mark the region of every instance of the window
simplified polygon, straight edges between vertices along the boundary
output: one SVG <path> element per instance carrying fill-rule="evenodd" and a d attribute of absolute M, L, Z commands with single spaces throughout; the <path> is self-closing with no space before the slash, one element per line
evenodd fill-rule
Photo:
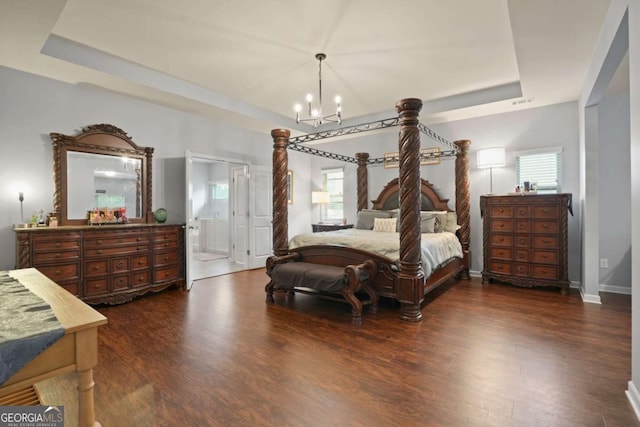
<path fill-rule="evenodd" d="M 323 220 L 337 221 L 341 222 L 344 217 L 343 202 L 343 189 L 344 171 L 341 167 L 340 169 L 330 169 L 322 170 L 322 189 L 329 193 L 329 203 L 323 204 L 321 207 Z"/>
<path fill-rule="evenodd" d="M 540 149 L 521 151 L 515 153 L 516 159 L 516 185 L 521 186 L 526 182 L 535 183 L 538 193 L 559 193 L 561 189 L 562 163 L 562 147 L 550 147 Z"/>

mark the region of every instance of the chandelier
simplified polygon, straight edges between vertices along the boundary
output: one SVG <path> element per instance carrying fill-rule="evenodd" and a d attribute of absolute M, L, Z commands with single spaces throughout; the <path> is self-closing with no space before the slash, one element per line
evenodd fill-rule
<path fill-rule="evenodd" d="M 331 122 L 341 124 L 342 120 L 341 115 L 341 98 L 339 95 L 335 96 L 334 101 L 336 105 L 335 113 L 323 117 L 322 104 L 322 61 L 326 59 L 326 54 L 322 53 L 318 53 L 314 56 L 319 62 L 319 78 L 318 107 L 316 108 L 312 105 L 313 99 L 313 95 L 310 93 L 306 95 L 306 101 L 308 109 L 308 117 L 301 119 L 302 105 L 297 103 L 294 107 L 296 114 L 296 123 L 303 122 L 313 122 L 315 128 L 325 122 Z"/>

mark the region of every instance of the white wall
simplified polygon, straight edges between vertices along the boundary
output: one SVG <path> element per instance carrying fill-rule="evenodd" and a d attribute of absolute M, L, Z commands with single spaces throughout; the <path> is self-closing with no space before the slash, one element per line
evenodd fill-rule
<path fill-rule="evenodd" d="M 621 93 L 604 97 L 598 106 L 598 126 L 600 149 L 598 153 L 599 169 L 599 258 L 608 260 L 608 268 L 600 268 L 600 290 L 613 292 L 631 293 L 631 230 L 630 201 L 631 185 L 630 180 L 629 137 L 629 93 Z"/>
<path fill-rule="evenodd" d="M 480 272 L 482 268 L 482 221 L 479 210 L 479 196 L 489 192 L 489 171 L 476 169 L 476 152 L 480 149 L 495 146 L 505 146 L 507 167 L 493 170 L 493 189 L 496 194 L 513 192 L 516 184 L 514 151 L 551 146 L 563 146 L 563 164 L 562 191 L 573 194 L 574 200 L 579 198 L 578 149 L 578 126 L 577 103 L 571 102 L 551 106 L 452 122 L 429 127 L 450 141 L 468 139 L 472 141 L 470 148 L 471 216 L 471 271 Z M 331 152 L 352 156 L 357 152 L 369 152 L 371 158 L 382 157 L 384 153 L 398 151 L 397 128 L 391 132 L 369 135 L 365 133 L 361 137 L 323 144 L 318 148 Z M 421 177 L 430 181 L 442 197 L 450 199 L 449 206 L 455 210 L 455 165 L 453 159 L 445 159 L 438 165 L 426 165 L 421 167 Z M 315 157 L 312 164 L 312 179 L 319 185 L 320 168 L 344 165 L 346 173 L 345 188 L 346 213 L 349 220 L 354 222 L 356 215 L 356 165 Z M 574 216 L 569 216 L 569 280 L 579 281 L 580 267 L 580 257 L 579 212 L 574 208 Z M 369 200 L 374 199 L 386 183 L 397 176 L 399 169 L 385 169 L 381 166 L 370 166 L 369 171 Z M 425 136 L 421 136 L 421 148 L 442 147 Z"/>
<path fill-rule="evenodd" d="M 186 150 L 271 167 L 272 143 L 270 136 L 233 127 L 223 123 L 89 87 L 64 83 L 6 68 L 0 66 L 0 125 L 3 140 L 0 144 L 0 158 L 3 166 L 0 170 L 0 269 L 15 268 L 15 238 L 12 225 L 19 222 L 20 207 L 16 185 L 21 182 L 28 186 L 24 195 L 24 215 L 29 216 L 40 209 L 49 212 L 53 209 L 52 149 L 49 132 L 76 134 L 84 126 L 101 123 L 109 123 L 126 131 L 137 145 L 154 147 L 153 170 L 153 210 L 164 206 L 168 211 L 168 222 L 185 222 L 184 192 L 185 184 L 184 154 Z M 299 216 L 306 216 L 309 223 L 309 212 L 295 212 Z"/>

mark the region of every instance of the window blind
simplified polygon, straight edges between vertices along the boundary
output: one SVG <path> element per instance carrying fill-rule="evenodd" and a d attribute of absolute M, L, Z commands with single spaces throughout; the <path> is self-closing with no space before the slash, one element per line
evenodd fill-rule
<path fill-rule="evenodd" d="M 547 193 L 560 192 L 561 186 L 561 168 L 562 164 L 561 149 L 554 148 L 547 151 L 543 150 L 536 150 L 516 153 L 516 185 L 522 186 L 525 181 L 532 183 L 536 183 L 538 192 Z"/>

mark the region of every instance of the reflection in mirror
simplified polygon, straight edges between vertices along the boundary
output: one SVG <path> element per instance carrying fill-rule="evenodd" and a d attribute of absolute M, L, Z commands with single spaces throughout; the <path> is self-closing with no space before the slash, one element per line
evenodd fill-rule
<path fill-rule="evenodd" d="M 93 210 L 97 208 L 126 208 L 126 213 L 129 218 L 138 218 L 142 216 L 141 207 L 142 198 L 141 191 L 141 159 L 91 153 L 67 151 L 67 182 L 74 183 L 74 191 L 68 194 L 67 201 L 67 215 L 69 219 L 81 219 L 86 218 L 88 210 Z"/>

